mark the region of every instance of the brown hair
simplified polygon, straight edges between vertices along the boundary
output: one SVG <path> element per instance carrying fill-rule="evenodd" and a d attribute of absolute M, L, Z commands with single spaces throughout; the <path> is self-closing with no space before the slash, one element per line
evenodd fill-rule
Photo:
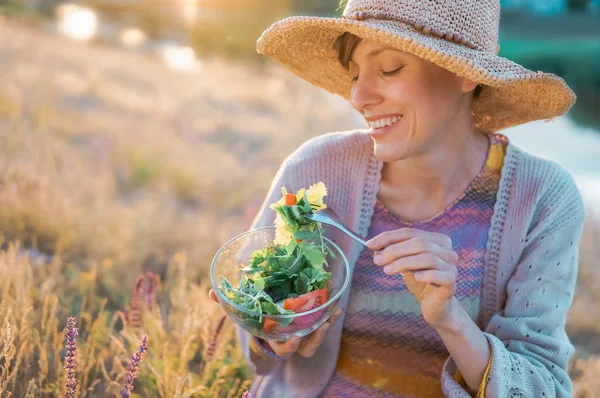
<path fill-rule="evenodd" d="M 353 52 L 356 47 L 362 40 L 361 38 L 349 32 L 345 32 L 336 39 L 335 44 L 335 48 L 338 52 L 338 58 L 342 66 L 347 70 L 349 69 L 349 63 Z"/>
<path fill-rule="evenodd" d="M 335 48 L 338 53 L 338 59 L 342 66 L 347 70 L 349 70 L 349 63 L 351 59 L 353 53 L 356 47 L 362 40 L 361 38 L 349 32 L 345 32 L 337 38 L 334 44 Z M 483 86 L 481 85 L 477 85 L 473 92 L 473 98 L 476 99 L 480 96 Z"/>

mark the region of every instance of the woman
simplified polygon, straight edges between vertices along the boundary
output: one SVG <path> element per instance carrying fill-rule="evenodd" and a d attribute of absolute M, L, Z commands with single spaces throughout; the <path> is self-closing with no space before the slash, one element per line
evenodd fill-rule
<path fill-rule="evenodd" d="M 292 192 L 322 180 L 329 189 L 328 202 L 347 226 L 370 239 L 366 249 L 336 231 L 329 232 L 348 257 L 353 271 L 352 287 L 341 303 L 342 312 L 308 337 L 281 343 L 256 339 L 239 330 L 242 347 L 257 376 L 252 388 L 253 396 L 266 397 L 404 397 L 413 396 L 566 397 L 573 394 L 566 366 L 574 350 L 565 332 L 565 317 L 573 297 L 577 268 L 577 248 L 585 216 L 581 197 L 570 175 L 558 165 L 523 152 L 497 131 L 525 122 L 553 118 L 568 112 L 576 97 L 559 76 L 530 71 L 497 55 L 500 7 L 498 0 L 422 1 L 349 0 L 342 18 L 292 17 L 273 24 L 258 41 L 258 50 L 312 83 L 348 99 L 371 129 L 327 134 L 308 141 L 285 160 L 274 179 L 253 227 L 272 225 L 275 215 L 268 205 L 278 200 L 283 186 Z"/>

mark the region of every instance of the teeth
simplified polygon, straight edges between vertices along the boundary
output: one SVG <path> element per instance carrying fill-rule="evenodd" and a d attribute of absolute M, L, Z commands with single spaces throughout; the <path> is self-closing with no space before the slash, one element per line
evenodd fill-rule
<path fill-rule="evenodd" d="M 389 126 L 395 123 L 400 120 L 403 116 L 394 116 L 396 117 L 389 118 L 385 118 L 372 122 L 368 122 L 368 125 L 372 128 L 380 128 L 385 126 Z"/>

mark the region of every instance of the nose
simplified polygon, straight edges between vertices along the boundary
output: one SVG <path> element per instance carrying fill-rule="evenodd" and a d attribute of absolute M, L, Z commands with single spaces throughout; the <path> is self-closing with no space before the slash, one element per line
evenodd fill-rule
<path fill-rule="evenodd" d="M 363 74 L 358 77 L 357 81 L 353 83 L 351 90 L 350 102 L 355 109 L 361 113 L 369 107 L 381 103 L 383 99 L 376 82 L 366 74 Z"/>

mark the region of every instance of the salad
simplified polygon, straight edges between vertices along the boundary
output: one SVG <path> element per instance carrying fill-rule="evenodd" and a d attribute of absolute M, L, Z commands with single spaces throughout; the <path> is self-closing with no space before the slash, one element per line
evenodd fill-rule
<path fill-rule="evenodd" d="M 258 313 L 256 317 L 247 317 L 244 323 L 254 327 L 260 327 L 266 333 L 273 332 L 277 326 L 285 327 L 293 322 L 311 322 L 313 319 L 284 319 L 276 321 L 261 315 L 281 315 L 301 313 L 318 307 L 327 302 L 330 296 L 331 272 L 326 271 L 327 261 L 327 254 L 336 259 L 335 255 L 323 237 L 323 230 L 320 223 L 307 218 L 306 215 L 327 208 L 323 201 L 328 192 L 324 182 L 319 182 L 306 189 L 302 188 L 296 193 L 289 193 L 283 186 L 281 199 L 269 207 L 276 211 L 275 226 L 275 238 L 272 244 L 251 253 L 247 265 L 242 264 L 242 276 L 238 286 L 234 287 L 224 276 L 220 276 L 221 290 L 233 303 L 247 310 Z"/>

